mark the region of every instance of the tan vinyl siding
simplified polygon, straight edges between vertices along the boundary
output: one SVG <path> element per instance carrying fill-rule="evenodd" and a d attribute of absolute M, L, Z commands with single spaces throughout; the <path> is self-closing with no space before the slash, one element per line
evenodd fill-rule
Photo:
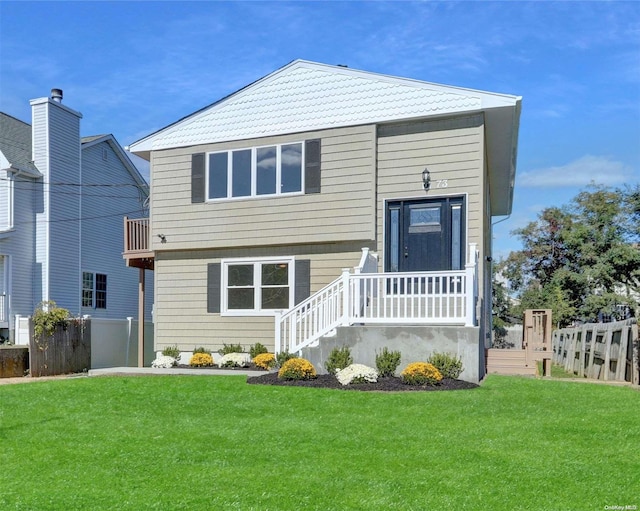
<path fill-rule="evenodd" d="M 482 120 L 480 114 L 451 120 L 434 121 L 386 127 L 381 127 L 377 150 L 378 170 L 378 244 L 377 251 L 384 254 L 384 214 L 385 200 L 405 198 L 436 198 L 440 196 L 465 195 L 467 214 L 467 242 L 478 243 L 482 254 L 484 210 L 484 140 Z M 424 190 L 422 184 L 422 171 L 427 167 L 431 175 L 431 187 L 429 191 Z M 447 187 L 438 187 L 438 181 L 447 182 Z"/>
<path fill-rule="evenodd" d="M 225 251 L 216 250 L 162 253 L 157 254 L 155 265 L 155 349 L 160 350 L 175 343 L 185 352 L 201 345 L 216 352 L 225 343 L 239 343 L 246 347 L 261 341 L 271 352 L 274 348 L 274 331 L 275 321 L 273 316 L 226 316 L 207 312 L 207 265 L 228 258 L 247 257 L 256 258 L 268 256 L 293 256 L 297 259 L 310 259 L 311 293 L 314 293 L 340 276 L 342 268 L 355 266 L 359 262 L 361 253 L 354 243 L 328 246 L 308 246 L 244 249 Z"/>
<path fill-rule="evenodd" d="M 154 152 L 152 156 L 152 217 L 154 233 L 164 233 L 168 242 L 160 247 L 156 238 L 154 249 L 196 249 L 308 243 L 320 243 L 359 240 L 373 240 L 375 235 L 374 221 L 375 126 L 360 126 L 293 135 Z M 191 204 L 190 179 L 192 154 L 309 140 L 320 137 L 322 144 L 322 172 L 321 193 L 261 198 L 244 198 Z"/>

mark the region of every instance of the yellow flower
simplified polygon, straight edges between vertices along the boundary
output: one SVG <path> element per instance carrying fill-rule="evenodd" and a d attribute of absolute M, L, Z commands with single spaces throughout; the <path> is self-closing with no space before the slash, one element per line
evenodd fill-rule
<path fill-rule="evenodd" d="M 211 355 L 207 353 L 195 353 L 191 358 L 189 364 L 194 367 L 202 367 L 213 366 L 213 360 Z"/>
<path fill-rule="evenodd" d="M 401 375 L 403 382 L 412 385 L 421 385 L 428 384 L 433 385 L 439 383 L 443 377 L 439 370 L 436 367 L 429 363 L 419 362 L 409 364 L 402 372 Z"/>
<path fill-rule="evenodd" d="M 256 366 L 265 370 L 268 370 L 275 366 L 276 362 L 275 356 L 270 353 L 263 353 L 254 357 L 253 361 Z"/>

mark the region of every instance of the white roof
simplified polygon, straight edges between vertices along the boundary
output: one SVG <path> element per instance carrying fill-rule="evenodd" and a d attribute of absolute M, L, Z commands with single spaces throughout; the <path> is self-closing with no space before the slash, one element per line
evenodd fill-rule
<path fill-rule="evenodd" d="M 364 124 L 392 122 L 435 116 L 484 111 L 487 124 L 496 124 L 494 137 L 487 133 L 488 157 L 493 150 L 501 154 L 494 163 L 505 168 L 501 176 L 506 179 L 509 206 L 515 172 L 515 157 L 521 97 L 441 85 L 300 60 L 296 60 L 233 94 L 130 145 L 130 151 L 148 160 L 151 151 L 205 144 Z M 486 113 L 491 111 L 495 112 L 494 119 Z"/>

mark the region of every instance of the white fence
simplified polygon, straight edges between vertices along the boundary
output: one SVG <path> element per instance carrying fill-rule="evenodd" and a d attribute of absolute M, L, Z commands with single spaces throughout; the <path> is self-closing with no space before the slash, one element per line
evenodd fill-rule
<path fill-rule="evenodd" d="M 128 318 L 123 320 L 95 318 L 91 317 L 91 369 L 110 367 L 136 367 L 138 363 L 138 321 Z M 154 350 L 153 323 L 145 322 L 145 336 L 144 365 L 149 366 L 155 357 Z M 16 316 L 16 332 L 15 345 L 29 345 L 29 329 L 28 325 L 29 317 L 23 316 Z"/>
<path fill-rule="evenodd" d="M 477 278 L 477 252 L 475 244 L 470 244 L 469 262 L 464 270 L 436 272 L 386 273 L 364 273 L 368 269 L 376 268 L 373 264 L 365 263 L 365 259 L 369 256 L 365 253 L 360 265 L 353 274 L 347 269 L 343 270 L 342 276 L 292 309 L 276 316 L 275 325 L 275 341 L 276 351 L 288 351 L 292 353 L 312 344 L 338 326 L 344 326 L 357 323 L 380 324 L 415 324 L 476 326 Z"/>

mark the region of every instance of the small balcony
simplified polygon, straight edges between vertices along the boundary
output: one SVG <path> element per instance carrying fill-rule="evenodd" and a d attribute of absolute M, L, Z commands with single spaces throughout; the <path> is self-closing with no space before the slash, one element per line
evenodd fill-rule
<path fill-rule="evenodd" d="M 131 219 L 124 217 L 124 248 L 123 257 L 127 265 L 126 266 L 152 270 L 154 269 L 154 253 L 150 247 L 150 231 L 149 218 Z"/>

